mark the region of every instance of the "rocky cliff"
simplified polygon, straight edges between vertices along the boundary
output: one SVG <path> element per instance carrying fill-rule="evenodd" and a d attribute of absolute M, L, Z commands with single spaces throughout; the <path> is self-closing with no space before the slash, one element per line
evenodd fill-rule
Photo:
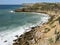
<path fill-rule="evenodd" d="M 35 10 L 31 10 L 35 12 L 42 12 L 43 13 L 45 12 L 46 14 L 49 14 L 50 17 L 51 17 L 48 22 L 43 24 L 42 26 L 39 25 L 39 26 L 31 27 L 31 31 L 25 33 L 20 36 L 16 40 L 14 40 L 15 41 L 15 43 L 13 43 L 13 45 L 60 45 L 60 13 L 59 13 L 60 11 L 58 10 L 59 9 L 58 7 L 54 7 L 55 4 L 54 5 L 52 5 L 54 7 L 53 10 L 52 9 L 50 9 L 50 7 L 49 8 L 48 10 L 47 9 L 43 11 L 43 10 L 39 10 L 37 11 L 36 9 Z M 25 7 L 23 11 L 21 11 L 21 12 L 25 12 Z M 30 11 L 27 11 L 27 12 L 30 12 Z M 48 6 L 50 6 L 50 4 Z M 54 9 L 54 8 L 56 8 Z M 44 6 L 44 5 L 43 6 Z M 55 9 L 56 9 L 56 10 Z M 20 12 L 20 11 L 19 12 Z"/>

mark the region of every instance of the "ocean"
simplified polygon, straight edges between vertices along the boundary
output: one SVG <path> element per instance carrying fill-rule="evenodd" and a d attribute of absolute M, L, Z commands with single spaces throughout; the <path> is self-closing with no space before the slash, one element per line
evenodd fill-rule
<path fill-rule="evenodd" d="M 16 37 L 14 36 L 18 35 L 19 36 L 24 33 L 28 31 L 30 31 L 30 27 L 31 27 L 35 26 L 40 25 L 48 21 L 49 16 L 46 14 L 37 13 L 33 12 L 27 12 L 29 13 L 25 12 L 14 12 L 14 10 L 20 8 L 24 6 L 18 5 L 0 5 L 0 45 L 12 45 L 14 39 L 16 39 Z M 27 29 L 29 30 L 26 30 Z M 5 41 L 6 41 L 6 42 L 5 43 Z"/>

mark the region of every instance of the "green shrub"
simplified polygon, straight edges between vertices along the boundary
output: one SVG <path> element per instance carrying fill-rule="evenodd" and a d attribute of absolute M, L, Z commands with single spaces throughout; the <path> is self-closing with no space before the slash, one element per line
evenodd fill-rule
<path fill-rule="evenodd" d="M 45 28 L 44 34 L 45 33 L 46 33 L 51 30 L 49 28 Z"/>
<path fill-rule="evenodd" d="M 56 40 L 57 42 L 60 38 L 60 31 L 59 33 L 56 29 L 55 32 L 55 33 L 57 37 L 56 36 Z"/>
<path fill-rule="evenodd" d="M 59 25 L 60 23 L 60 17 L 59 17 L 54 21 L 59 21 Z"/>
<path fill-rule="evenodd" d="M 51 27 L 53 28 L 57 26 L 55 25 L 53 26 Z"/>
<path fill-rule="evenodd" d="M 51 38 L 47 41 L 49 41 L 49 43 L 53 43 L 53 39 Z"/>

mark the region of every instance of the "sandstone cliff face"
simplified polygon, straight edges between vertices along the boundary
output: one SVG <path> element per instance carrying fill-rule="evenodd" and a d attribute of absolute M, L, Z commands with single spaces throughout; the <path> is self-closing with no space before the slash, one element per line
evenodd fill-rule
<path fill-rule="evenodd" d="M 41 26 L 32 27 L 31 29 L 32 30 L 23 34 L 19 37 L 17 37 L 19 38 L 14 41 L 16 42 L 12 44 L 15 45 L 60 45 L 60 11 L 58 10 L 58 13 L 57 10 L 56 11 L 54 7 L 54 9 L 52 10 L 47 9 L 49 10 L 45 9 L 47 10 L 35 10 L 33 11 L 32 9 L 33 12 L 40 12 L 49 14 L 50 18 L 51 17 L 47 23 L 45 23 Z M 26 12 L 31 12 L 31 9 L 30 11 L 29 10 L 27 11 L 27 9 L 23 8 L 25 9 L 21 12 Z M 58 8 L 56 6 L 56 10 L 57 9 L 60 9 Z M 54 3 L 54 5 L 55 5 L 55 4 Z M 45 7 L 45 6 L 44 5 L 44 7 Z M 49 8 L 49 7 L 48 6 L 48 8 Z"/>

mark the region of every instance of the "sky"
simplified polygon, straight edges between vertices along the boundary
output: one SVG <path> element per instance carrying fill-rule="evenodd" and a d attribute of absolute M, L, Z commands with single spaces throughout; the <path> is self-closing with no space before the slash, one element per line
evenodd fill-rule
<path fill-rule="evenodd" d="M 43 2 L 60 2 L 60 0 L 0 0 L 0 5 L 3 4 L 17 4 L 28 3 L 32 3 Z"/>

